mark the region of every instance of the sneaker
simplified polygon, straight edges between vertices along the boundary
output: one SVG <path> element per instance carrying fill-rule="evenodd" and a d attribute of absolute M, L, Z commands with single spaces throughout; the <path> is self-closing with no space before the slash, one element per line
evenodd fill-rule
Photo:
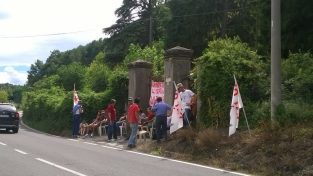
<path fill-rule="evenodd" d="M 108 139 L 107 142 L 111 142 L 112 140 L 113 139 Z"/>

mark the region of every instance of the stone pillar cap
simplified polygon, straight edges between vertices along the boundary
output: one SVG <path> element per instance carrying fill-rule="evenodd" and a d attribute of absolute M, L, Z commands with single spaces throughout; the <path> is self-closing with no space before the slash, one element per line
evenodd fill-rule
<path fill-rule="evenodd" d="M 165 55 L 166 58 L 173 57 L 182 57 L 191 58 L 193 54 L 193 50 L 192 49 L 188 49 L 180 46 L 176 46 L 176 47 L 166 50 Z"/>
<path fill-rule="evenodd" d="M 136 61 L 129 64 L 128 63 L 128 68 L 152 68 L 152 64 L 151 63 L 141 59 L 137 60 Z"/>

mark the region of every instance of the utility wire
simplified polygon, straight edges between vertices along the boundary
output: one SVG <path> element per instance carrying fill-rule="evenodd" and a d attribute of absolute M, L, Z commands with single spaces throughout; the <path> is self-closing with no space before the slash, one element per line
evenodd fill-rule
<path fill-rule="evenodd" d="M 27 35 L 15 36 L 0 36 L 0 39 L 12 39 L 17 38 L 15 39 L 22 38 L 32 38 L 50 36 L 68 35 L 70 34 L 81 33 L 90 31 L 95 30 L 99 30 L 97 29 L 91 29 L 87 30 L 83 30 L 67 32 L 54 33 L 42 34 Z M 225 10 L 217 10 L 209 12 L 202 13 L 198 13 L 182 15 L 172 16 L 172 18 L 180 18 L 198 16 L 203 16 L 215 14 L 219 13 L 232 12 L 237 10 L 241 10 L 249 8 L 250 7 L 240 7 L 242 8 L 237 8 Z M 142 19 L 142 18 L 137 20 L 129 22 L 129 24 L 134 23 L 141 22 L 150 21 L 150 19 Z M 248 1 L 248 3 L 260 2 L 258 1 L 260 0 L 256 0 L 252 1 Z M 155 17 L 151 19 L 155 19 L 154 20 L 158 19 L 158 17 Z"/>
<path fill-rule="evenodd" d="M 97 29 L 90 29 L 88 30 L 81 30 L 77 31 L 65 32 L 56 33 L 40 34 L 29 35 L 13 36 L 0 36 L 0 38 L 4 39 L 19 38 L 32 38 L 39 37 L 52 36 L 67 35 L 71 34 L 80 33 L 96 30 L 99 30 Z"/>

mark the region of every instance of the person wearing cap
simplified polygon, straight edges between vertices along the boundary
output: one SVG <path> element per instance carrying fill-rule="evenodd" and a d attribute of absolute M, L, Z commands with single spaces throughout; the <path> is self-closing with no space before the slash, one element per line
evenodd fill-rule
<path fill-rule="evenodd" d="M 134 102 L 133 99 L 130 97 L 129 96 L 128 103 L 129 105 L 127 115 L 127 119 L 130 126 L 131 132 L 128 142 L 128 146 L 129 148 L 133 148 L 136 147 L 137 134 L 139 121 L 139 114 L 140 110 L 139 105 L 139 100 L 137 97 Z"/>
<path fill-rule="evenodd" d="M 110 103 L 107 107 L 106 110 L 108 117 L 108 141 L 111 141 L 113 136 L 114 140 L 117 140 L 117 129 L 116 120 L 117 122 L 116 117 L 116 111 L 115 104 L 116 106 L 116 101 L 115 99 L 111 99 Z"/>
<path fill-rule="evenodd" d="M 167 115 L 171 110 L 171 108 L 167 103 L 163 102 L 161 97 L 159 97 L 156 99 L 157 103 L 153 106 L 152 110 L 155 114 L 156 118 L 155 120 L 156 126 L 156 130 L 157 136 L 156 134 L 157 140 L 158 144 L 159 143 L 161 138 L 164 137 L 166 141 L 167 139 Z"/>
<path fill-rule="evenodd" d="M 73 138 L 77 138 L 79 134 L 79 129 L 80 123 L 81 113 L 83 113 L 83 108 L 81 104 L 81 101 L 77 101 L 79 102 L 73 106 L 73 110 L 72 111 L 73 115 L 72 132 L 72 136 Z"/>
<path fill-rule="evenodd" d="M 180 96 L 181 98 L 182 104 L 184 111 L 184 126 L 189 125 L 190 127 L 190 123 L 192 120 L 191 115 L 192 117 L 191 106 L 191 102 L 192 98 L 195 94 L 195 93 L 188 89 L 185 89 L 184 85 L 182 83 L 178 83 L 177 86 L 178 91 L 180 92 Z"/>

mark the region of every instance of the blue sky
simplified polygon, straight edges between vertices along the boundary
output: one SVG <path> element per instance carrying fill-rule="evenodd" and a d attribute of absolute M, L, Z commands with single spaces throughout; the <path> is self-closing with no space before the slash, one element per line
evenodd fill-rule
<path fill-rule="evenodd" d="M 27 72 L 32 64 L 38 59 L 45 62 L 51 51 L 56 50 L 64 51 L 72 49 L 80 45 L 85 45 L 93 40 L 105 37 L 101 30 L 115 23 L 116 19 L 114 12 L 122 4 L 122 0 L 26 0 L 0 0 L 0 83 L 9 83 L 17 85 L 22 85 L 26 83 L 27 79 Z"/>

